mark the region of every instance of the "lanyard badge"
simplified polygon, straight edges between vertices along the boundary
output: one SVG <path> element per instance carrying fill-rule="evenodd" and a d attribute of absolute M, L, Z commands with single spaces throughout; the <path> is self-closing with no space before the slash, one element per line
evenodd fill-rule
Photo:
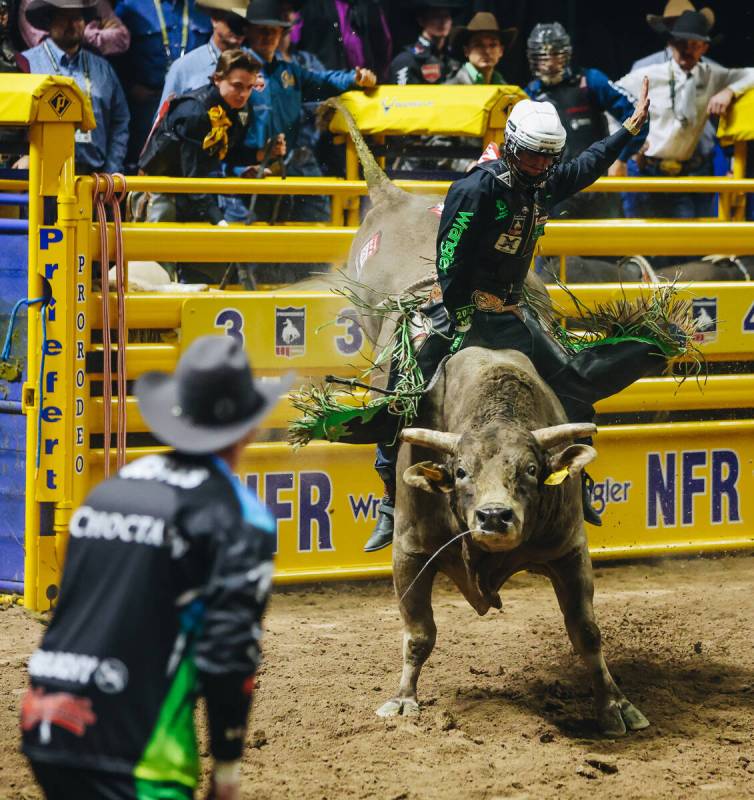
<path fill-rule="evenodd" d="M 167 71 L 173 62 L 171 46 L 170 40 L 164 15 L 161 5 L 161 0 L 152 0 L 160 27 L 161 35 L 166 58 L 165 70 Z M 180 57 L 184 56 L 186 52 L 188 41 L 189 19 L 189 0 L 183 0 L 181 43 Z"/>

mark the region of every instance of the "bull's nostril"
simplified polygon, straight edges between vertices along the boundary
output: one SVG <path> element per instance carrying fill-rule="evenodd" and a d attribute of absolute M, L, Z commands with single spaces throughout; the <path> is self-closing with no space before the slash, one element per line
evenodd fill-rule
<path fill-rule="evenodd" d="M 510 507 L 498 506 L 486 506 L 475 511 L 475 515 L 478 523 L 482 529 L 493 531 L 507 528 L 514 518 L 514 512 Z"/>

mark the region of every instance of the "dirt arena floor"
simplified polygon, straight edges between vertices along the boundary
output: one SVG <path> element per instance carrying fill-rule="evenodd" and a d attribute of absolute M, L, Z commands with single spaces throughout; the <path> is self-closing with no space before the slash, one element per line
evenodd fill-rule
<path fill-rule="evenodd" d="M 651 719 L 651 728 L 616 741 L 602 739 L 596 734 L 587 677 L 569 645 L 552 590 L 542 578 L 519 574 L 503 589 L 503 610 L 480 617 L 444 582 L 437 587 L 434 599 L 439 641 L 420 681 L 421 717 L 385 721 L 373 711 L 396 690 L 400 659 L 400 622 L 389 583 L 334 585 L 276 592 L 267 617 L 265 655 L 243 773 L 243 798 L 372 798 L 389 800 L 493 798 L 735 798 L 754 797 L 754 557 L 721 558 L 597 567 L 596 606 L 610 668 L 626 694 Z M 17 747 L 17 716 L 26 663 L 43 625 L 18 607 L 0 611 L 0 799 L 40 798 Z"/>

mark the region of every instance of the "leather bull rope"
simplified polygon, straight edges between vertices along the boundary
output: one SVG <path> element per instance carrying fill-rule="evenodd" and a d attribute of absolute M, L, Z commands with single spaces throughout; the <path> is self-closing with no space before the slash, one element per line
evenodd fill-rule
<path fill-rule="evenodd" d="M 122 239 L 122 222 L 119 204 L 127 192 L 125 175 L 117 174 L 95 173 L 94 201 L 100 236 L 100 258 L 102 311 L 103 359 L 103 421 L 104 477 L 110 477 L 110 454 L 112 423 L 112 344 L 109 299 L 109 248 L 106 205 L 110 205 L 113 220 L 117 306 L 117 370 L 116 383 L 117 409 L 116 464 L 119 470 L 125 463 L 127 424 L 126 391 L 126 348 L 127 344 L 125 298 L 125 287 L 126 283 Z M 116 196 L 115 189 L 115 177 L 122 181 L 122 191 Z M 104 181 L 105 189 L 100 191 L 100 181 Z"/>

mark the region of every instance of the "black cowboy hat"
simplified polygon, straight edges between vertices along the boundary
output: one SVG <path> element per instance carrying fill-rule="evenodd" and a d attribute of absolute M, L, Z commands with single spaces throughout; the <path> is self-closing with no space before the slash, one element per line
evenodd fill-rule
<path fill-rule="evenodd" d="M 87 24 L 97 18 L 96 0 L 31 0 L 25 11 L 27 20 L 32 27 L 42 30 L 49 30 L 50 25 L 56 13 L 60 11 L 80 11 L 84 20 Z"/>
<path fill-rule="evenodd" d="M 195 340 L 181 357 L 173 374 L 153 371 L 144 374 L 137 380 L 134 390 L 142 416 L 156 438 L 182 452 L 193 454 L 205 454 L 220 451 L 239 441 L 262 422 L 278 401 L 281 394 L 287 392 L 294 379 L 290 373 L 279 382 L 255 385 L 252 370 L 242 344 L 234 336 L 206 335 Z"/>
<path fill-rule="evenodd" d="M 249 5 L 246 12 L 246 19 L 247 23 L 263 26 L 290 28 L 293 23 L 283 20 L 279 4 L 276 0 L 252 0 Z"/>
<path fill-rule="evenodd" d="M 466 3 L 465 0 L 411 0 L 411 7 L 412 11 L 418 12 L 429 9 L 436 8 L 442 8 L 454 11 L 465 7 Z"/>
<path fill-rule="evenodd" d="M 456 28 L 451 34 L 451 44 L 453 48 L 462 53 L 472 35 L 476 33 L 488 33 L 497 35 L 504 47 L 510 46 L 518 36 L 518 29 L 514 27 L 501 29 L 494 14 L 487 12 L 477 12 L 466 26 Z"/>
<path fill-rule="evenodd" d="M 671 21 L 667 21 L 663 18 L 650 24 L 654 30 L 670 39 L 681 40 L 693 40 L 711 43 L 716 43 L 721 40 L 721 36 L 712 37 L 709 35 L 712 25 L 708 16 L 701 12 L 687 10 Z"/>

